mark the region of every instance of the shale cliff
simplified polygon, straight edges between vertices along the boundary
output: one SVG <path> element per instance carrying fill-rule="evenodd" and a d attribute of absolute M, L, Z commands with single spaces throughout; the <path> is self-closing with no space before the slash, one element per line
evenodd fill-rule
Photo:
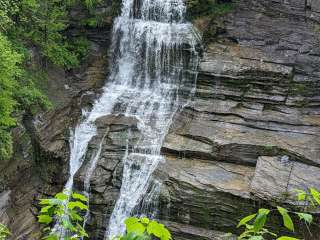
<path fill-rule="evenodd" d="M 159 165 L 154 175 L 155 180 L 162 182 L 158 199 L 146 198 L 143 204 L 147 207 L 157 206 L 159 218 L 170 226 L 176 239 L 222 239 L 225 232 L 234 232 L 238 220 L 245 215 L 253 212 L 260 206 L 268 206 L 280 202 L 294 208 L 293 189 L 312 187 L 320 188 L 320 2 L 316 0 L 238 0 L 230 12 L 220 15 L 193 19 L 205 37 L 195 95 L 187 107 L 177 113 L 161 149 L 167 161 Z M 90 107 L 107 75 L 107 53 L 111 31 L 111 22 L 100 29 L 92 29 L 91 52 L 86 63 L 78 71 L 66 72 L 52 68 L 51 83 L 52 100 L 59 106 L 54 110 L 40 115 L 35 121 L 25 116 L 22 120 L 23 125 L 14 131 L 16 153 L 11 162 L 0 164 L 0 219 L 5 220 L 13 230 L 12 239 L 38 239 L 38 226 L 35 221 L 37 199 L 43 196 L 49 196 L 61 190 L 67 178 L 69 148 L 68 144 L 69 128 L 74 126 L 79 119 L 81 108 Z M 76 190 L 83 191 L 83 179 L 100 142 L 103 141 L 101 155 L 91 178 L 90 218 L 88 222 L 88 229 L 93 239 L 103 239 L 106 226 L 119 192 L 123 167 L 122 158 L 128 146 L 135 143 L 139 135 L 136 119 L 119 116 L 107 116 L 97 120 L 98 134 L 90 143 L 85 162 L 76 177 Z M 318 236 L 305 235 L 305 239 L 319 239 Z"/>

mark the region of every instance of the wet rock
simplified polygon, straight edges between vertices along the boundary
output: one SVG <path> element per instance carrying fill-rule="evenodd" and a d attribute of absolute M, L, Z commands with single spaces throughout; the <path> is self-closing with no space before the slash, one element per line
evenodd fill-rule
<path fill-rule="evenodd" d="M 196 227 L 193 227 L 189 225 L 180 224 L 172 222 L 165 221 L 164 224 L 169 227 L 174 235 L 176 240 L 228 240 L 236 240 L 236 237 L 231 235 L 232 234 L 227 234 L 222 232 L 214 231 Z"/>
<path fill-rule="evenodd" d="M 231 230 L 237 223 L 239 216 L 247 214 L 254 209 L 250 196 L 250 181 L 254 173 L 254 167 L 242 166 L 234 164 L 208 161 L 202 161 L 198 159 L 185 159 L 182 157 L 178 159 L 167 157 L 167 163 L 158 170 L 165 174 L 166 176 L 163 182 L 160 206 L 160 214 L 161 218 L 167 220 L 188 225 L 192 228 L 194 226 L 206 229 L 212 229 L 226 231 Z"/>
<path fill-rule="evenodd" d="M 254 176 L 251 185 L 251 190 L 254 195 L 262 199 L 274 201 L 276 200 L 285 202 L 287 201 L 294 203 L 296 199 L 296 194 L 295 189 L 307 191 L 308 188 L 313 187 L 320 190 L 320 168 L 311 166 L 297 162 L 288 160 L 284 161 L 283 157 L 278 157 L 260 157 L 258 160 Z"/>
<path fill-rule="evenodd" d="M 0 222 L 3 224 L 8 224 L 10 220 L 7 215 L 6 212 L 9 206 L 10 196 L 11 191 L 3 191 L 0 195 Z"/>
<path fill-rule="evenodd" d="M 84 163 L 75 178 L 75 185 L 77 190 L 82 191 L 86 191 L 86 183 L 90 184 L 90 216 L 87 223 L 87 227 L 91 234 L 91 239 L 103 239 L 112 210 L 118 197 L 121 185 L 123 162 L 123 157 L 139 139 L 139 132 L 137 128 L 138 121 L 134 118 L 121 115 L 107 115 L 96 120 L 97 131 L 97 135 L 90 141 Z M 94 157 L 98 157 L 98 161 L 94 164 Z M 99 146 L 101 146 L 100 155 L 96 155 L 99 153 Z M 91 170 L 91 176 L 87 175 Z"/>
<path fill-rule="evenodd" d="M 320 41 L 320 32 L 315 30 L 318 26 L 314 1 L 269 1 L 241 0 L 233 11 L 224 16 L 216 17 L 210 24 L 221 28 L 207 44 L 200 63 L 197 87 L 194 99 L 184 110 L 177 114 L 163 145 L 162 151 L 168 161 L 163 169 L 159 169 L 156 176 L 164 180 L 160 206 L 161 218 L 183 225 L 187 228 L 178 233 L 188 239 L 188 228 L 199 227 L 209 230 L 233 231 L 238 219 L 262 205 L 268 207 L 268 203 L 278 201 L 293 207 L 295 203 L 289 196 L 294 188 L 320 187 L 318 178 L 320 166 L 320 137 L 319 66 L 320 56 L 317 52 Z M 306 234 L 302 238 L 317 239 Z M 240 169 L 246 169 L 243 175 Z M 206 31 L 213 31 L 209 26 Z"/>
<path fill-rule="evenodd" d="M 105 81 L 108 69 L 107 57 L 112 27 L 112 16 L 103 25 L 96 28 L 92 27 L 87 31 L 89 40 L 89 51 L 87 59 L 83 61 L 78 69 L 65 70 L 47 63 L 48 79 L 41 84 L 54 106 L 51 111 L 38 115 L 35 119 L 26 113 L 19 122 L 18 127 L 13 130 L 14 142 L 14 157 L 8 162 L 0 162 L 0 195 L 10 191 L 10 200 L 0 221 L 6 218 L 12 231 L 11 240 L 24 239 L 33 240 L 40 239 L 39 228 L 36 217 L 38 213 L 38 198 L 49 197 L 62 190 L 68 177 L 69 143 L 70 130 L 81 120 L 81 108 L 91 108 L 93 102 L 97 97 L 99 90 Z M 77 23 L 68 29 L 68 34 L 75 36 L 83 35 L 84 27 L 79 25 L 81 12 L 86 15 L 83 9 L 76 9 Z M 32 64 L 42 66 L 40 54 L 36 49 L 30 49 Z M 106 8 L 108 4 L 114 4 L 109 1 L 102 1 Z"/>
<path fill-rule="evenodd" d="M 162 152 L 168 161 L 155 172 L 155 178 L 163 180 L 159 203 L 160 220 L 165 221 L 173 232 L 175 239 L 221 239 L 226 231 L 234 231 L 238 220 L 255 211 L 260 206 L 270 207 L 268 202 L 279 201 L 294 207 L 295 202 L 288 196 L 294 188 L 319 187 L 320 151 L 320 75 L 319 71 L 320 57 L 320 38 L 319 33 L 320 13 L 318 0 L 295 1 L 240 0 L 234 10 L 226 15 L 217 17 L 203 31 L 215 36 L 205 46 L 199 69 L 198 81 L 195 95 L 190 104 L 176 115 L 163 145 Z M 89 59 L 81 68 L 68 73 L 52 68 L 51 100 L 57 101 L 58 109 L 40 116 L 31 131 L 35 137 L 18 152 L 20 161 L 1 168 L 2 172 L 17 176 L 13 179 L 2 178 L 1 191 L 12 191 L 10 201 L 14 211 L 8 215 L 17 219 L 12 225 L 19 229 L 17 235 L 28 234 L 31 229 L 36 228 L 33 204 L 35 199 L 61 190 L 67 177 L 69 149 L 68 145 L 69 131 L 81 118 L 81 108 L 90 109 L 100 87 L 103 83 L 107 74 L 106 49 L 111 36 L 110 27 L 103 29 L 93 29 L 89 31 L 91 45 Z M 90 217 L 86 227 L 94 240 L 103 239 L 106 227 L 121 186 L 122 160 L 125 153 L 139 138 L 136 119 L 119 116 L 106 116 L 97 120 L 98 134 L 90 142 L 84 164 L 76 176 L 76 190 L 84 190 L 86 175 L 101 143 L 101 153 L 90 179 Z M 28 150 L 32 145 L 36 147 L 36 164 L 32 163 Z M 108 12 L 111 8 L 102 7 L 99 11 Z M 76 9 L 74 15 L 76 20 L 81 12 Z M 105 18 L 105 26 L 112 23 Z M 18 228 L 18 220 L 25 223 Z M 78 35 L 77 31 L 71 30 L 73 35 Z M 23 136 L 18 134 L 16 142 Z M 313 239 L 306 235 L 303 239 Z"/>

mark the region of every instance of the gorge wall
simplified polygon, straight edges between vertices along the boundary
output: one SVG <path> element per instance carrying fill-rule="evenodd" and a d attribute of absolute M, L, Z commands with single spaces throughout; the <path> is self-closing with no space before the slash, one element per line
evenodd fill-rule
<path fill-rule="evenodd" d="M 315 0 L 239 0 L 232 11 L 224 15 L 194 19 L 195 23 L 206 37 L 199 69 L 196 93 L 190 104 L 175 117 L 162 149 L 167 161 L 157 169 L 154 178 L 162 182 L 159 199 L 146 198 L 142 203 L 146 207 L 158 206 L 160 219 L 170 227 L 176 239 L 222 239 L 225 232 L 233 231 L 239 219 L 245 215 L 253 212 L 260 206 L 266 206 L 281 202 L 289 207 L 294 205 L 292 194 L 295 188 L 320 187 L 320 2 Z M 14 130 L 16 151 L 12 161 L 0 165 L 0 219 L 5 220 L 13 231 L 12 239 L 38 239 L 38 226 L 35 222 L 37 199 L 44 196 L 49 196 L 61 190 L 67 178 L 69 148 L 68 144 L 69 128 L 74 126 L 79 118 L 81 107 L 90 106 L 97 96 L 107 74 L 107 52 L 111 31 L 111 22 L 100 29 L 91 29 L 91 51 L 87 61 L 78 71 L 66 72 L 52 68 L 50 76 L 52 99 L 58 106 L 55 110 L 40 115 L 35 122 L 25 116 L 20 127 Z M 122 159 L 127 147 L 125 139 L 130 138 L 129 144 L 134 144 L 139 135 L 136 119 L 119 116 L 107 116 L 97 120 L 98 134 L 90 143 L 85 162 L 76 177 L 76 188 L 83 191 L 83 179 L 91 158 L 98 149 L 98 143 L 104 139 L 101 156 L 91 178 L 90 219 L 87 227 L 93 239 L 103 239 L 106 223 L 121 189 Z M 305 239 L 319 239 L 315 236 L 305 235 Z M 111 5 L 106 2 L 105 10 Z"/>

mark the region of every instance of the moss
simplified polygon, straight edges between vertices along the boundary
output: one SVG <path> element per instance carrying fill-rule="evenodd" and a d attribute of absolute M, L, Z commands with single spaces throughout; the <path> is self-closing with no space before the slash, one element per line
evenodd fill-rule
<path fill-rule="evenodd" d="M 278 151 L 277 147 L 273 146 L 265 145 L 267 146 L 263 146 L 262 153 L 262 155 L 271 156 L 275 155 L 279 152 Z"/>
<path fill-rule="evenodd" d="M 111 24 L 113 19 L 120 14 L 121 5 L 121 1 L 117 0 L 118 1 L 112 1 L 110 5 L 102 11 L 97 10 L 103 6 L 98 5 L 95 10 L 90 11 L 90 16 L 87 18 L 82 20 L 81 24 L 86 26 L 93 27 L 102 27 Z"/>
<path fill-rule="evenodd" d="M 225 32 L 224 22 L 218 18 L 232 12 L 235 8 L 238 0 L 186 0 L 187 8 L 187 16 L 188 20 L 192 21 L 193 23 L 202 34 L 203 38 L 203 42 L 205 46 L 206 45 L 214 40 L 216 36 Z"/>
<path fill-rule="evenodd" d="M 217 16 L 224 15 L 230 12 L 234 9 L 235 4 L 236 3 L 232 1 L 204 0 L 187 0 L 186 5 L 187 3 L 187 13 L 189 20 L 193 20 L 200 17 L 204 17 L 208 16 L 212 18 Z"/>
<path fill-rule="evenodd" d="M 298 83 L 294 83 L 293 85 L 292 83 L 289 94 L 292 96 L 293 95 L 303 95 L 307 93 L 307 88 L 305 84 Z"/>
<path fill-rule="evenodd" d="M 317 24 L 317 22 L 314 26 L 314 30 L 316 33 L 320 33 L 320 24 Z"/>

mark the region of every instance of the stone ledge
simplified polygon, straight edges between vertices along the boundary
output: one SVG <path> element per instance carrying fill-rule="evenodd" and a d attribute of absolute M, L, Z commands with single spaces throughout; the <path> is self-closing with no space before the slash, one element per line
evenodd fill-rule
<path fill-rule="evenodd" d="M 258 160 L 254 176 L 251 185 L 251 192 L 258 198 L 270 201 L 276 201 L 287 202 L 292 204 L 296 204 L 294 188 L 295 189 L 307 190 L 310 186 L 320 190 L 320 168 L 307 165 L 302 163 L 291 161 L 285 157 L 271 157 L 261 156 Z"/>

